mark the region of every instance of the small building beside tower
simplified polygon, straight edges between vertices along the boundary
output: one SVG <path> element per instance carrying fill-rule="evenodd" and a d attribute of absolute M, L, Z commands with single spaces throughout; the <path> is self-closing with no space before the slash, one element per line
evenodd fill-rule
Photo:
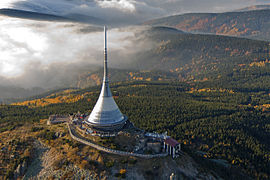
<path fill-rule="evenodd" d="M 181 144 L 177 141 L 174 139 L 170 137 L 164 140 L 164 147 L 163 147 L 165 152 L 167 152 L 170 156 L 171 154 L 172 158 L 177 158 L 179 156 L 181 149 Z"/>

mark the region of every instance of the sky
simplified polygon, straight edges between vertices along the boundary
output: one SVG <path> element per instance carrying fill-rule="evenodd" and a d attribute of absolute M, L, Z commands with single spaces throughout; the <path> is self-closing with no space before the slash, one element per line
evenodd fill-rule
<path fill-rule="evenodd" d="M 102 66 L 103 40 L 102 28 L 100 32 L 92 32 L 84 33 L 80 30 L 91 28 L 89 25 L 85 24 L 61 22 L 44 22 L 0 16 L 0 84 L 21 86 L 27 88 L 36 87 L 51 88 L 60 83 L 66 78 L 75 74 L 74 68 L 81 68 L 94 65 Z M 99 18 L 116 23 L 128 26 L 136 24 L 151 19 L 171 15 L 192 12 L 224 12 L 246 7 L 252 5 L 270 3 L 270 0 L 183 0 L 20 0 L 0 0 L 0 8 L 12 8 L 61 15 L 78 13 Z M 119 28 L 110 29 L 108 34 L 109 40 L 110 63 L 113 66 L 123 61 L 127 61 L 130 54 L 135 53 L 132 51 L 139 51 L 146 48 L 145 42 L 139 43 L 134 43 L 135 35 L 134 28 L 123 27 Z"/>
<path fill-rule="evenodd" d="M 92 16 L 98 17 L 109 21 L 125 23 L 138 23 L 147 20 L 160 17 L 165 16 L 190 12 L 220 12 L 231 11 L 237 9 L 242 8 L 253 5 L 260 4 L 265 4 L 270 3 L 270 0 L 1 0 L 0 4 L 0 8 L 12 8 L 21 9 L 54 14 L 62 15 L 74 13 L 79 13 L 87 15 Z"/>

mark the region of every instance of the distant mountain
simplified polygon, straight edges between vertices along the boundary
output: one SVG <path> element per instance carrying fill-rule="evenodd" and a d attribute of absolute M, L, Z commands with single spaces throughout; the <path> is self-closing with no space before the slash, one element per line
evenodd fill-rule
<path fill-rule="evenodd" d="M 22 98 L 26 97 L 40 94 L 47 91 L 41 88 L 37 88 L 27 89 L 19 87 L 11 86 L 4 86 L 0 85 L 0 103 L 9 101 L 7 100 L 9 99 L 13 99 Z"/>
<path fill-rule="evenodd" d="M 154 26 L 156 27 L 152 27 L 147 30 L 148 33 L 153 33 L 157 35 L 162 35 L 164 32 L 166 35 L 171 34 L 182 34 L 186 33 L 182 31 L 175 28 L 163 26 Z"/>
<path fill-rule="evenodd" d="M 265 90 L 269 89 L 270 85 L 270 65 L 269 42 L 240 38 L 215 35 L 207 35 L 183 33 L 171 33 L 171 31 L 156 34 L 151 30 L 146 30 L 145 33 L 140 33 L 144 38 L 145 41 L 152 41 L 155 47 L 149 50 L 136 54 L 136 56 L 132 56 L 133 60 L 130 66 L 142 73 L 136 77 L 141 77 L 141 80 L 151 79 L 151 72 L 167 73 L 164 79 L 160 76 L 159 80 L 165 80 L 165 79 L 181 81 L 194 82 L 202 81 L 214 83 L 218 83 L 223 86 L 232 86 L 242 88 L 264 89 Z"/>
<path fill-rule="evenodd" d="M 270 82 L 270 74 L 266 71 L 270 72 L 269 53 L 269 43 L 262 41 L 216 35 L 205 35 L 185 33 L 170 28 L 162 27 L 152 27 L 138 33 L 139 39 L 148 42 L 152 42 L 153 48 L 148 50 L 142 51 L 129 56 L 131 62 L 125 65 L 125 69 L 120 70 L 116 69 L 110 69 L 110 78 L 112 82 L 123 81 L 139 81 L 143 80 L 148 81 L 183 81 L 190 82 L 205 81 L 218 82 L 222 81 L 224 85 L 234 84 L 235 87 L 239 86 L 263 88 L 267 89 Z M 84 88 L 94 83 L 98 85 L 101 83 L 103 70 L 100 67 L 100 70 L 81 74 L 77 80 L 77 87 Z"/>
<path fill-rule="evenodd" d="M 198 64 L 203 63 L 206 65 L 213 63 L 222 62 L 226 61 L 226 63 L 240 63 L 239 59 L 243 59 L 243 61 L 253 61 L 253 58 L 264 55 L 266 56 L 268 52 L 269 43 L 261 41 L 216 35 L 207 35 L 184 33 L 180 31 L 176 33 L 169 28 L 165 31 L 163 27 L 160 32 L 161 27 L 153 27 L 139 34 L 144 37 L 145 41 L 152 41 L 154 45 L 153 49 L 146 51 L 135 56 L 133 62 L 136 63 L 136 68 L 146 70 L 159 70 L 170 71 L 175 68 L 191 63 Z M 238 60 L 231 61 L 237 58 Z"/>
<path fill-rule="evenodd" d="M 268 5 L 257 5 L 251 6 L 244 8 L 235 10 L 235 12 L 241 12 L 248 11 L 259 10 L 263 10 L 270 9 L 270 4 Z"/>
<path fill-rule="evenodd" d="M 204 81 L 231 77 L 239 72 L 244 72 L 249 73 L 254 70 L 253 79 L 248 79 L 244 76 L 238 77 L 235 81 L 245 80 L 251 84 L 263 77 L 261 72 L 260 63 L 268 67 L 269 51 L 269 43 L 262 41 L 216 35 L 205 35 L 185 33 L 174 28 L 160 27 L 151 27 L 139 32 L 136 35 L 140 41 L 148 42 L 152 44 L 152 48 L 143 50 L 130 55 L 128 63 L 121 65 L 123 69 L 118 69 L 110 68 L 110 79 L 112 82 L 127 81 L 189 81 Z M 95 85 L 101 85 L 103 74 L 103 68 L 90 71 L 80 71 L 69 87 L 83 88 Z M 223 81 L 229 81 L 228 79 Z"/>
<path fill-rule="evenodd" d="M 88 23 L 96 25 L 103 25 L 107 23 L 103 20 L 98 18 L 85 15 L 81 14 L 67 14 L 62 16 L 50 14 L 42 13 L 35 12 L 22 10 L 12 9 L 0 9 L 0 15 L 3 15 L 11 17 L 21 18 L 34 20 L 45 21 L 68 21 L 77 22 Z"/>
<path fill-rule="evenodd" d="M 152 20 L 144 23 L 145 25 L 160 26 L 167 26 L 176 28 L 186 32 L 201 33 L 224 35 L 243 37 L 256 39 L 263 40 L 270 40 L 270 10 L 257 10 L 255 11 L 238 12 L 216 13 L 193 13 L 181 15 L 171 16 L 163 18 Z"/>

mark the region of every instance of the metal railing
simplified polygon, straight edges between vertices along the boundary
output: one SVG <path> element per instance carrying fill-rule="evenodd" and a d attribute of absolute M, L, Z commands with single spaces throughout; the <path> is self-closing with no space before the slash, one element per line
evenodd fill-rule
<path fill-rule="evenodd" d="M 90 146 L 96 149 L 107 153 L 119 155 L 126 156 L 130 156 L 144 158 L 152 158 L 161 157 L 165 157 L 169 154 L 167 153 L 163 153 L 151 155 L 147 154 L 141 154 L 130 152 L 128 152 L 117 150 L 112 149 L 101 146 L 89 141 L 90 140 L 86 140 L 77 136 L 75 132 L 74 134 L 74 128 L 73 130 L 70 126 L 70 123 L 67 123 L 68 129 L 70 134 L 73 139 L 82 143 Z"/>

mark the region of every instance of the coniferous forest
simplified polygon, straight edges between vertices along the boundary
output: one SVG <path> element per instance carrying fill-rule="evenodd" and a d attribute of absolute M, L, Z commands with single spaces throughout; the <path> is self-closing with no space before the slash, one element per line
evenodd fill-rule
<path fill-rule="evenodd" d="M 219 159 L 226 160 L 228 165 L 242 170 L 244 174 L 248 174 L 252 177 L 265 178 L 269 178 L 270 172 L 270 145 L 269 141 L 270 133 L 270 101 L 269 92 L 261 90 L 245 89 L 242 91 L 238 87 L 227 89 L 216 86 L 209 87 L 204 83 L 196 83 L 192 84 L 188 83 L 166 82 L 138 82 L 116 83 L 112 85 L 112 91 L 119 107 L 129 118 L 136 126 L 150 132 L 156 131 L 161 133 L 167 131 L 169 135 L 181 142 L 184 150 L 196 156 L 198 152 L 203 153 L 202 159 L 208 160 Z M 84 113 L 90 113 L 99 95 L 99 87 L 94 87 L 80 90 L 69 92 L 69 96 L 76 97 L 83 94 L 85 97 L 75 102 L 58 103 L 42 106 L 38 105 L 26 106 L 4 105 L 0 106 L 1 122 L 0 127 L 2 132 L 9 130 L 15 130 L 26 123 L 38 122 L 40 119 L 44 119 L 53 114 L 70 114 L 79 112 Z M 57 98 L 58 94 L 52 94 L 51 98 Z"/>

